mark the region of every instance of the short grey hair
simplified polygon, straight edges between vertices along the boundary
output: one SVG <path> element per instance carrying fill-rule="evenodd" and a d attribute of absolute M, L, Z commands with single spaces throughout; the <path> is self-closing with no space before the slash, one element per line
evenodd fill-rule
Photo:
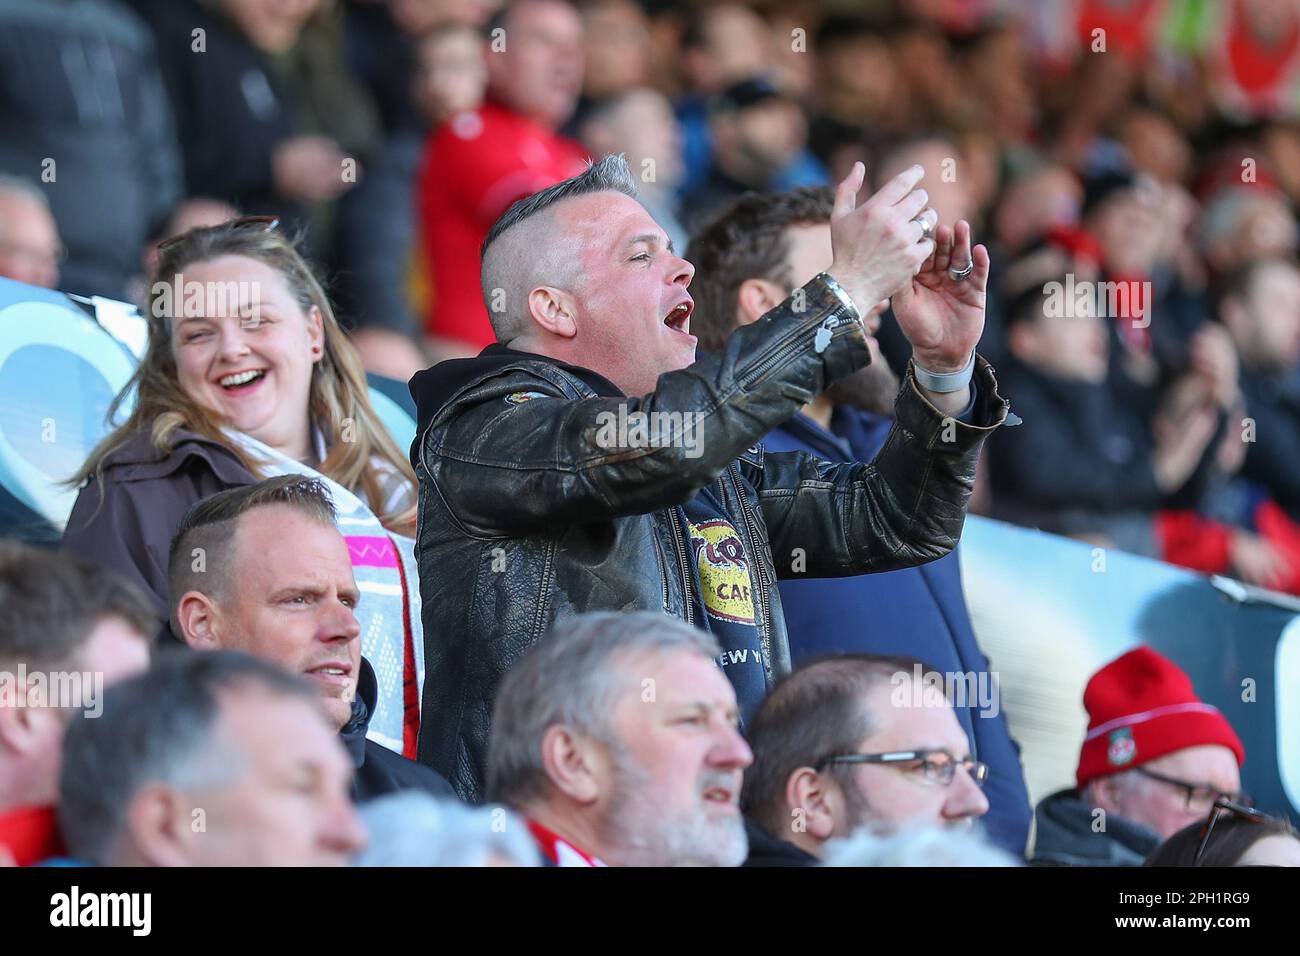
<path fill-rule="evenodd" d="M 368 846 L 353 862 L 357 867 L 483 867 L 495 856 L 522 867 L 540 866 L 540 855 L 523 819 L 504 807 L 469 807 L 449 799 L 441 800 L 421 791 L 403 791 L 368 802 L 360 808 L 360 815 L 368 834 Z"/>
<path fill-rule="evenodd" d="M 834 867 L 1016 867 L 1022 865 L 1005 851 L 992 844 L 981 831 L 973 827 L 965 829 L 927 827 L 910 829 L 883 835 L 864 828 L 843 839 L 829 841 L 824 865 Z"/>
<path fill-rule="evenodd" d="M 43 190 L 33 181 L 27 178 L 4 173 L 0 173 L 0 195 L 8 194 L 23 197 L 35 203 L 48 212 L 50 211 L 49 201 Z"/>
<path fill-rule="evenodd" d="M 511 242 L 499 242 L 517 227 L 549 211 L 566 200 L 602 192 L 617 192 L 637 200 L 638 192 L 635 179 L 623 154 L 610 154 L 590 164 L 582 173 L 543 189 L 512 204 L 488 231 L 481 248 L 481 287 L 488 313 L 498 340 L 504 343 L 517 335 L 524 318 L 520 305 L 532 289 L 522 290 L 519 280 L 510 281 L 511 275 L 523 277 L 525 284 L 536 285 L 531 274 L 523 274 L 526 263 L 536 263 L 540 258 L 542 267 L 555 268 L 540 255 L 544 247 L 534 243 L 526 243 L 527 248 L 514 249 Z M 506 309 L 496 308 L 497 290 L 505 290 Z"/>
<path fill-rule="evenodd" d="M 152 669 L 106 690 L 101 714 L 94 719 L 81 710 L 72 720 L 65 735 L 60 783 L 59 827 L 73 857 L 97 865 L 111 865 L 125 827 L 128 810 L 135 795 L 148 783 L 163 783 L 184 790 L 210 789 L 235 779 L 243 768 L 239 757 L 213 735 L 227 694 L 254 692 L 299 699 L 318 710 L 318 693 L 304 680 L 248 655 L 229 651 L 196 652 L 177 649 L 160 655 Z"/>
<path fill-rule="evenodd" d="M 491 798 L 518 807 L 546 793 L 548 782 L 542 758 L 542 740 L 551 726 L 564 725 L 618 747 L 608 721 L 620 695 L 626 692 L 630 678 L 618 668 L 629 656 L 687 650 L 716 661 L 721 652 L 713 636 L 665 614 L 652 612 L 601 612 L 579 615 L 560 622 L 517 663 L 503 681 L 498 692 L 487 761 L 487 792 Z"/>

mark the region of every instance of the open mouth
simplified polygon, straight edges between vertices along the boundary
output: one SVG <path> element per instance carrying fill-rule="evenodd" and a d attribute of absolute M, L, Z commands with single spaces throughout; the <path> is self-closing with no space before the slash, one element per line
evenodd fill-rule
<path fill-rule="evenodd" d="M 708 787 L 703 792 L 703 799 L 707 802 L 713 803 L 729 807 L 733 805 L 732 792 L 730 789 L 719 787 Z"/>
<path fill-rule="evenodd" d="M 306 674 L 327 685 L 340 686 L 347 686 L 351 679 L 352 668 L 350 664 L 341 662 L 332 662 L 320 665 L 306 671 Z"/>
<path fill-rule="evenodd" d="M 251 369 L 225 375 L 218 379 L 218 383 L 225 392 L 236 393 L 250 390 L 266 376 L 266 369 Z"/>
<path fill-rule="evenodd" d="M 664 324 L 674 331 L 684 334 L 689 335 L 690 316 L 693 310 L 693 302 L 689 299 L 680 303 L 672 309 L 664 319 Z"/>

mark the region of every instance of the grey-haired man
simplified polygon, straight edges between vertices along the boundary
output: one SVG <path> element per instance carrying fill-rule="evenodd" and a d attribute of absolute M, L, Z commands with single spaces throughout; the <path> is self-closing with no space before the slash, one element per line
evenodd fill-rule
<path fill-rule="evenodd" d="M 420 758 L 444 774 L 467 800 L 479 795 L 496 688 L 507 670 L 560 616 L 596 610 L 654 610 L 711 631 L 722 646 L 720 661 L 746 716 L 790 663 L 776 581 L 784 572 L 829 577 L 914 565 L 949 553 L 959 537 L 983 439 L 1007 416 L 990 369 L 973 354 L 983 326 L 988 252 L 971 244 L 969 225 L 937 226 L 915 167 L 897 176 L 860 207 L 855 202 L 865 172 L 859 163 L 838 189 L 832 224 L 834 263 L 761 320 L 737 331 L 719 352 L 696 360 L 688 287 L 694 271 L 636 199 L 636 187 L 622 157 L 611 155 L 584 172 L 513 205 L 488 234 L 482 256 L 482 286 L 498 341 L 473 359 L 449 361 L 414 377 L 411 387 L 421 414 L 412 456 L 421 485 L 418 552 L 427 650 Z M 890 295 L 900 324 L 913 343 L 915 362 L 904 377 L 893 434 L 873 464 L 831 464 L 802 453 L 765 455 L 757 441 L 831 383 L 870 362 L 868 335 L 860 317 Z"/>
<path fill-rule="evenodd" d="M 751 750 L 738 731 L 739 714 L 734 690 L 715 663 L 720 648 L 709 634 L 654 611 L 625 614 L 606 612 L 566 619 L 529 651 L 504 680 L 497 704 L 488 760 L 489 794 L 521 811 L 547 863 L 560 866 L 738 866 L 746 856 L 747 841 L 738 806 L 743 771 L 752 761 Z"/>

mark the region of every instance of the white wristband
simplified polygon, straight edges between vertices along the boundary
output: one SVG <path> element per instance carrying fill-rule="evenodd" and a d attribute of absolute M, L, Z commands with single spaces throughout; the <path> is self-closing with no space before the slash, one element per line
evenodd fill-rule
<path fill-rule="evenodd" d="M 946 393 L 958 391 L 968 386 L 972 379 L 975 365 L 975 353 L 973 349 L 964 368 L 956 372 L 946 373 L 936 373 L 928 371 L 914 361 L 913 366 L 914 376 L 918 384 L 926 390 L 937 393 Z"/>

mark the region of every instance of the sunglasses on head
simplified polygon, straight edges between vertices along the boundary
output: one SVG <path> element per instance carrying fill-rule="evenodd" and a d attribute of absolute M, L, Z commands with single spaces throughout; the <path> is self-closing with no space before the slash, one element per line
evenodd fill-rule
<path fill-rule="evenodd" d="M 276 229 L 280 223 L 280 217 L 272 215 L 242 216 L 222 223 L 214 227 L 202 227 L 206 228 L 218 228 L 239 229 L 248 228 L 258 232 L 270 233 Z M 170 237 L 159 242 L 156 248 L 160 253 L 177 243 L 189 235 L 189 231 Z"/>
<path fill-rule="evenodd" d="M 1193 862 L 1198 864 L 1207 849 L 1216 825 L 1221 816 L 1226 813 L 1248 823 L 1257 824 L 1265 822 L 1268 818 L 1264 813 L 1249 806 L 1222 798 L 1215 801 L 1201 832 L 1201 838 Z"/>

